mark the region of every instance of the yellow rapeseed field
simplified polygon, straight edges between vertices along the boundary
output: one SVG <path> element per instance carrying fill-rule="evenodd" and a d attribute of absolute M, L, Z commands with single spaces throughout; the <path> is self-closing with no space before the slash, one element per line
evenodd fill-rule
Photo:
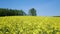
<path fill-rule="evenodd" d="M 60 34 L 60 17 L 54 17 L 42 16 L 7 16 L 5 17 L 0 17 L 0 34 Z"/>

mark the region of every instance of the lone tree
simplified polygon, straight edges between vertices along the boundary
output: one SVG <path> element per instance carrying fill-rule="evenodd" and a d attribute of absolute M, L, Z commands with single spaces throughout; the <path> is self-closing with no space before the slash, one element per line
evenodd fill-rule
<path fill-rule="evenodd" d="M 36 15 L 36 10 L 33 8 L 29 10 L 29 15 L 32 16 L 36 16 L 37 14 Z"/>

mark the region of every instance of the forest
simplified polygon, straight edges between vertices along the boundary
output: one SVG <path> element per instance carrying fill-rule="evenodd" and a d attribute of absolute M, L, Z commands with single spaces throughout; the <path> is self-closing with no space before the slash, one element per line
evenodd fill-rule
<path fill-rule="evenodd" d="M 27 14 L 22 10 L 10 9 L 6 8 L 8 9 L 4 8 L 0 8 L 0 16 L 36 16 L 36 10 L 34 8 L 30 9 L 28 13 L 30 14 Z"/>

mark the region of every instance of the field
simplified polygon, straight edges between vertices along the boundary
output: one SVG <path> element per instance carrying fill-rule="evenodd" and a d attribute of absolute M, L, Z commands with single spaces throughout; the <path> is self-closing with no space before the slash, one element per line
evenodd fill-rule
<path fill-rule="evenodd" d="M 36 16 L 38 17 L 34 16 L 7 16 L 9 17 L 5 16 L 7 17 L 0 17 L 0 34 L 60 34 L 60 17 L 53 17 L 41 16 Z"/>

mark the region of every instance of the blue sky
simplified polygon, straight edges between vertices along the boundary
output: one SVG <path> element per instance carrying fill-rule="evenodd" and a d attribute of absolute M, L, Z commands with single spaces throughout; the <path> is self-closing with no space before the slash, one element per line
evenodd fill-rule
<path fill-rule="evenodd" d="M 60 16 L 60 0 L 0 0 L 0 8 L 6 8 L 13 9 L 17 9 L 21 10 L 21 9 L 25 11 L 27 14 L 29 10 L 29 9 L 34 8 L 36 9 L 38 17 L 39 16 Z"/>

